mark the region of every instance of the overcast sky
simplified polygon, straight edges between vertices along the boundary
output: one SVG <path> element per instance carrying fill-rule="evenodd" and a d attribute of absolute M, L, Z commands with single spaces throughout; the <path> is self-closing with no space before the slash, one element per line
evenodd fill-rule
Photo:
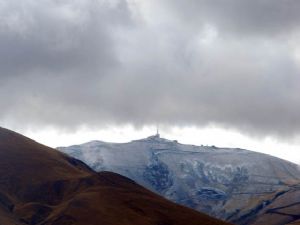
<path fill-rule="evenodd" d="M 199 135 L 213 135 L 216 143 L 235 146 L 240 145 L 248 147 L 247 143 L 253 143 L 250 147 L 260 149 L 264 147 L 271 154 L 277 151 L 283 155 L 288 154 L 291 160 L 297 156 L 297 149 L 300 145 L 300 0 L 294 0 L 108 0 L 0 0 L 0 125 L 31 135 L 52 146 L 78 141 L 80 137 L 102 132 L 103 137 L 117 141 L 141 135 L 158 123 L 163 127 L 166 136 L 179 137 L 186 141 L 199 142 Z M 74 138 L 65 143 L 62 139 L 62 133 Z M 114 133 L 118 129 L 123 131 L 123 137 Z M 280 149 L 274 149 L 277 143 L 281 143 Z M 266 140 L 272 140 L 270 145 L 265 145 Z M 300 162 L 300 156 L 296 159 Z"/>

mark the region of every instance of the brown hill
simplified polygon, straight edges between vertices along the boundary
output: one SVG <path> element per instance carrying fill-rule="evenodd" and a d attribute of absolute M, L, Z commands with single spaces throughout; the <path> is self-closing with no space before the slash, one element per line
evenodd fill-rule
<path fill-rule="evenodd" d="M 107 172 L 97 173 L 93 171 L 82 162 L 67 156 L 55 150 L 37 143 L 30 139 L 11 131 L 1 128 L 0 129 L 0 225 L 22 225 L 26 224 L 37 225 L 143 225 L 216 225 L 225 223 L 190 209 L 174 204 L 147 190 L 128 179 L 116 174 Z"/>
<path fill-rule="evenodd" d="M 267 203 L 268 205 L 256 216 L 256 220 L 250 224 L 253 225 L 266 225 L 264 224 L 273 225 L 300 225 L 300 185 L 294 185 L 291 190 L 284 192 L 278 193 L 273 199 L 273 200 Z"/>

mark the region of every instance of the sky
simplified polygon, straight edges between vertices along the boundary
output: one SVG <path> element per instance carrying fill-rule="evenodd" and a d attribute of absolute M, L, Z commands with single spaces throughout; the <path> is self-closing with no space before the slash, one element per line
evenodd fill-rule
<path fill-rule="evenodd" d="M 129 0 L 0 0 L 0 126 L 18 131 L 52 147 L 74 144 L 94 139 L 118 142 L 125 142 L 155 133 L 155 125 L 160 124 L 162 135 L 185 143 L 247 148 L 271 154 L 300 163 L 300 73 L 300 1 L 296 0 Z"/>

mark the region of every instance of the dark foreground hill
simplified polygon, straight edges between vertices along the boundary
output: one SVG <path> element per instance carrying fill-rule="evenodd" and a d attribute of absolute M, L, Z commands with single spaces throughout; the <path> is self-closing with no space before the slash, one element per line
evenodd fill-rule
<path fill-rule="evenodd" d="M 40 225 L 130 225 L 216 225 L 225 223 L 190 209 L 172 203 L 138 185 L 134 182 L 122 176 L 108 172 L 97 173 L 93 171 L 83 163 L 55 150 L 42 145 L 14 132 L 0 128 L 0 225 L 19 225 L 23 224 Z"/>

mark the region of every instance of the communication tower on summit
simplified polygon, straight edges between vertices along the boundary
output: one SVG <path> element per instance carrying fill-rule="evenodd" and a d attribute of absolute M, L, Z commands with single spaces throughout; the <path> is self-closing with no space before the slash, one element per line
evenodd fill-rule
<path fill-rule="evenodd" d="M 157 123 L 156 128 L 156 137 L 160 137 L 159 130 L 159 125 Z"/>

